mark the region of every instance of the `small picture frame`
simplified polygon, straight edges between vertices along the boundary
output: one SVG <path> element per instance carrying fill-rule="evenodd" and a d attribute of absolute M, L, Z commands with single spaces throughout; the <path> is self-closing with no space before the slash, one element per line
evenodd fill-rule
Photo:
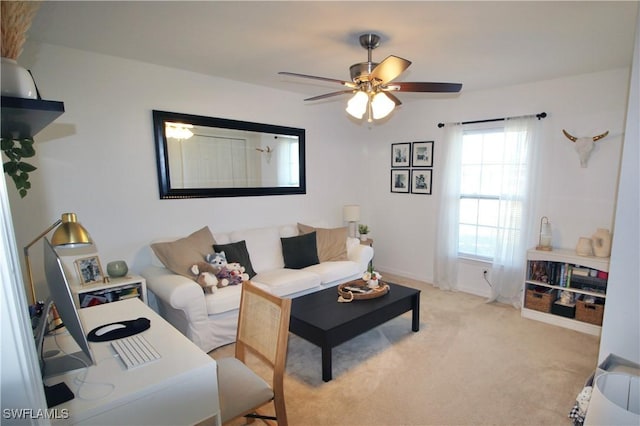
<path fill-rule="evenodd" d="M 434 141 L 426 141 L 424 142 L 413 142 L 412 151 L 412 167 L 433 167 L 433 153 Z"/>
<path fill-rule="evenodd" d="M 407 142 L 408 143 L 393 143 L 391 146 L 391 167 L 409 167 L 411 158 L 411 143 Z"/>
<path fill-rule="evenodd" d="M 430 195 L 432 192 L 432 169 L 411 169 L 411 192 L 417 194 L 425 194 Z"/>
<path fill-rule="evenodd" d="M 391 193 L 409 193 L 410 188 L 409 173 L 408 169 L 396 170 L 391 170 Z"/>
<path fill-rule="evenodd" d="M 98 282 L 103 282 L 104 276 L 98 256 L 91 256 L 85 258 L 77 259 L 75 262 L 76 268 L 78 272 L 81 284 L 85 285 Z"/>

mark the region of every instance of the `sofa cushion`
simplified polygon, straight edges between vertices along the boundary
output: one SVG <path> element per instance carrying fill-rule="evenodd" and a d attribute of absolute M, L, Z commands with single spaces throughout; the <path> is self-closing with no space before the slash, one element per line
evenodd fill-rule
<path fill-rule="evenodd" d="M 302 224 L 298 224 L 298 227 L 301 234 L 316 232 L 319 262 L 347 260 L 347 247 L 348 227 L 327 229 L 329 228 L 316 228 Z"/>
<path fill-rule="evenodd" d="M 206 255 L 211 252 L 211 248 L 216 242 L 213 237 L 209 228 L 206 226 L 186 237 L 173 241 L 152 243 L 151 247 L 156 256 L 166 268 L 177 274 L 193 279 L 193 275 L 190 271 L 191 266 L 200 261 L 204 261 Z"/>
<path fill-rule="evenodd" d="M 277 226 L 270 227 L 242 230 L 231 232 L 230 239 L 234 242 L 245 240 L 247 248 L 254 270 L 258 273 L 274 269 L 280 269 L 284 267 L 284 260 L 282 254 L 282 248 L 280 240 L 281 235 Z"/>
<path fill-rule="evenodd" d="M 236 262 L 245 268 L 245 272 L 248 274 L 250 279 L 257 274 L 254 271 L 249 253 L 247 249 L 246 242 L 243 240 L 234 243 L 224 244 L 215 244 L 212 246 L 216 253 L 224 251 L 227 262 L 230 263 Z"/>
<path fill-rule="evenodd" d="M 300 269 L 319 263 L 317 251 L 316 236 L 315 232 L 298 236 L 285 238 L 281 238 L 282 248 L 285 268 L 296 269 Z"/>
<path fill-rule="evenodd" d="M 234 285 L 217 289 L 213 294 L 205 294 L 205 302 L 208 315 L 213 315 L 233 310 L 238 308 L 240 304 L 240 300 L 242 285 Z"/>
<path fill-rule="evenodd" d="M 280 297 L 306 290 L 320 286 L 321 282 L 319 275 L 308 271 L 304 269 L 297 270 L 293 269 L 286 269 L 282 268 L 258 273 L 252 280 L 253 283 L 273 294 Z"/>
<path fill-rule="evenodd" d="M 332 261 L 328 262 L 324 262 L 304 268 L 303 271 L 311 272 L 319 276 L 322 284 L 330 283 L 359 273 L 359 268 L 357 263 L 352 261 Z"/>

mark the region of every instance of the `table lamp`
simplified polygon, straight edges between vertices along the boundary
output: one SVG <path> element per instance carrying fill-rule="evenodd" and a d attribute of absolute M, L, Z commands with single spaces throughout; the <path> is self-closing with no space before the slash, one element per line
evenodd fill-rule
<path fill-rule="evenodd" d="M 73 248 L 85 246 L 92 244 L 91 238 L 87 230 L 81 224 L 77 222 L 77 217 L 75 213 L 64 213 L 61 217 L 33 240 L 23 249 L 27 272 L 27 277 L 31 292 L 31 298 L 32 304 L 37 303 L 29 254 L 29 248 L 55 228 L 58 227 L 54 232 L 51 242 L 54 247 L 58 247 Z"/>
<path fill-rule="evenodd" d="M 360 220 L 360 205 L 345 205 L 343 208 L 343 220 L 349 223 L 349 236 L 355 238 L 356 236 L 356 222 Z"/>
<path fill-rule="evenodd" d="M 551 225 L 548 218 L 546 216 L 542 216 L 540 223 L 539 243 L 536 247 L 537 250 L 552 251 L 552 246 L 551 244 L 552 240 L 552 236 Z"/>

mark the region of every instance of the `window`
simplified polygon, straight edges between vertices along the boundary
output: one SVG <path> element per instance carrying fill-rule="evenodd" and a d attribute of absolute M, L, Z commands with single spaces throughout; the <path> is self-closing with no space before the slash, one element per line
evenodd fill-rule
<path fill-rule="evenodd" d="M 517 192 L 516 187 L 520 183 L 526 168 L 521 167 L 525 161 L 523 152 L 515 147 L 514 138 L 506 134 L 503 126 L 497 127 L 493 122 L 491 128 L 477 129 L 466 129 L 463 134 L 461 162 L 458 250 L 459 255 L 487 260 L 493 260 L 495 253 L 499 226 L 511 226 L 517 232 L 520 221 L 513 225 L 500 224 L 501 208 L 512 209 L 518 217 L 522 207 L 522 200 L 515 198 L 507 202 L 503 202 Z"/>
<path fill-rule="evenodd" d="M 299 168 L 298 161 L 299 143 L 297 138 L 292 138 L 280 135 L 282 136 L 278 136 L 278 142 L 276 150 L 278 153 L 278 186 L 299 186 Z"/>

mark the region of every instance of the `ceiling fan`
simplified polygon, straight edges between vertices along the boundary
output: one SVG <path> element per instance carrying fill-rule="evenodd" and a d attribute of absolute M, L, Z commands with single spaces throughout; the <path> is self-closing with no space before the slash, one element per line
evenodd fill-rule
<path fill-rule="evenodd" d="M 341 84 L 349 89 L 333 92 L 305 99 L 305 101 L 314 101 L 344 94 L 356 94 L 349 100 L 346 111 L 355 118 L 361 119 L 368 112 L 368 122 L 386 117 L 395 107 L 401 105 L 401 101 L 390 92 L 428 92 L 451 93 L 459 92 L 463 85 L 458 83 L 418 82 L 391 82 L 410 66 L 410 61 L 393 55 L 389 56 L 379 63 L 372 62 L 372 50 L 378 47 L 380 43 L 380 35 L 369 33 L 359 36 L 360 45 L 368 51 L 368 57 L 367 62 L 357 63 L 350 67 L 351 82 L 335 79 L 283 71 L 278 74 L 289 76 L 307 78 Z"/>

